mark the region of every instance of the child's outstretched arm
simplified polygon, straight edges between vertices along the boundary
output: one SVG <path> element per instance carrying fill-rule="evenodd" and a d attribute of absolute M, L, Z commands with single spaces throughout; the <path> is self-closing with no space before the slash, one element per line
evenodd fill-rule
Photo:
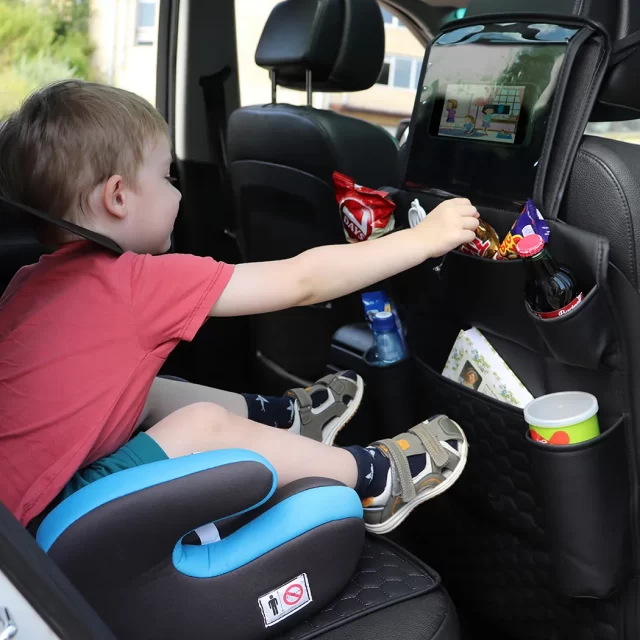
<path fill-rule="evenodd" d="M 467 199 L 453 199 L 440 204 L 417 227 L 396 232 L 377 240 L 352 244 L 323 246 L 314 248 L 288 260 L 237 265 L 229 283 L 209 314 L 213 316 L 234 316 L 269 312 L 292 307 L 321 303 L 359 290 L 413 267 L 427 259 L 441 256 L 462 244 L 474 240 L 479 214 Z"/>

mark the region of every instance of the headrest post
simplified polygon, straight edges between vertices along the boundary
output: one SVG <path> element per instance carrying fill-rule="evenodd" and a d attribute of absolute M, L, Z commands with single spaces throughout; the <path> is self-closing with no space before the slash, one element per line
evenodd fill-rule
<path fill-rule="evenodd" d="M 271 103 L 274 104 L 277 102 L 277 76 L 276 71 L 272 69 L 270 72 L 271 84 Z"/>
<path fill-rule="evenodd" d="M 312 105 L 312 71 L 307 68 L 305 77 L 306 83 L 307 101 L 307 105 L 310 106 Z"/>

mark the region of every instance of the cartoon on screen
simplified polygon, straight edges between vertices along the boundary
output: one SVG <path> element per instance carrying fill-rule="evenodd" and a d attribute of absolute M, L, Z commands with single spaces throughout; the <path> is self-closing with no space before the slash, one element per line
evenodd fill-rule
<path fill-rule="evenodd" d="M 468 138 L 514 144 L 520 116 L 526 86 L 494 86 L 478 84 L 449 84 L 446 91 L 445 103 L 438 131 L 439 135 Z"/>

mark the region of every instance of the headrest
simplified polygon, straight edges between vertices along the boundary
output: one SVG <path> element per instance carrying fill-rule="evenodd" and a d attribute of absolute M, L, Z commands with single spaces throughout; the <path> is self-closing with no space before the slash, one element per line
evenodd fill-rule
<path fill-rule="evenodd" d="M 614 46 L 628 36 L 640 29 L 640 4 L 635 0 L 591 0 L 584 2 L 573 0 L 471 0 L 466 17 L 477 17 L 487 14 L 525 12 L 529 13 L 570 16 L 580 16 L 601 24 L 608 33 Z M 640 73 L 640 46 L 636 46 L 620 59 L 611 69 L 604 81 L 598 100 L 591 118 L 592 121 L 608 121 L 627 120 L 640 118 L 640 93 L 637 89 L 636 79 Z"/>
<path fill-rule="evenodd" d="M 277 84 L 287 88 L 304 90 L 306 83 L 306 71 L 310 70 L 312 74 L 312 87 L 314 91 L 334 92 L 360 91 L 375 85 L 384 63 L 385 45 L 384 25 L 380 8 L 375 0 L 285 0 L 274 8 L 266 24 L 257 48 L 255 59 L 257 65 L 275 72 Z"/>

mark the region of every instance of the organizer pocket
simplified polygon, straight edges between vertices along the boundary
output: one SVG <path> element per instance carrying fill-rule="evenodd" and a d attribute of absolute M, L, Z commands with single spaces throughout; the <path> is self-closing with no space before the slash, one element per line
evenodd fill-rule
<path fill-rule="evenodd" d="M 542 319 L 532 312 L 525 302 L 525 307 L 539 334 L 556 361 L 565 364 L 596 370 L 604 363 L 611 367 L 615 367 L 615 341 L 611 318 L 604 294 L 599 286 L 595 286 L 578 306 L 560 317 L 549 319 Z"/>
<path fill-rule="evenodd" d="M 479 258 L 455 251 L 447 255 L 443 262 L 439 277 L 434 281 L 442 296 L 442 303 L 438 305 L 441 322 L 446 322 L 446 309 L 455 308 L 458 318 L 464 318 L 467 325 L 489 330 L 513 342 L 534 350 L 539 346 L 539 338 L 531 331 L 528 316 L 522 305 L 524 292 L 525 272 L 522 260 L 500 261 Z M 434 306 L 430 306 L 430 312 L 433 316 Z"/>
<path fill-rule="evenodd" d="M 420 419 L 442 412 L 461 425 L 469 442 L 469 455 L 467 465 L 459 480 L 447 493 L 464 502 L 465 508 L 490 518 L 506 528 L 517 531 L 518 535 L 537 544 L 543 544 L 542 513 L 533 496 L 533 488 L 525 442 L 522 435 L 526 429 L 522 410 L 479 393 L 444 377 L 421 361 L 416 360 L 416 373 Z"/>
<path fill-rule="evenodd" d="M 555 584 L 562 594 L 574 597 L 607 598 L 620 586 L 629 571 L 631 554 L 629 528 L 629 512 L 630 494 L 625 442 L 625 416 L 595 439 L 574 445 L 556 446 L 535 442 L 527 433 L 526 440 L 536 493 L 544 513 L 547 542 L 557 580 Z"/>

